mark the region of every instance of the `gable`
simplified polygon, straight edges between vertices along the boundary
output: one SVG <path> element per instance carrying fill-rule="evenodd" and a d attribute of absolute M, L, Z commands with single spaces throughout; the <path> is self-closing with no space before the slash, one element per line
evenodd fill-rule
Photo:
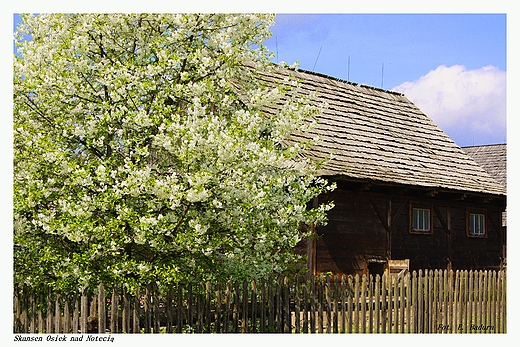
<path fill-rule="evenodd" d="M 302 88 L 301 92 L 308 95 L 313 91 L 317 92 L 316 103 L 326 102 L 327 106 L 317 118 L 318 124 L 310 133 L 293 135 L 294 141 L 310 139 L 319 134 L 322 141 L 307 152 L 308 157 L 319 160 L 333 156 L 322 168 L 320 174 L 324 176 L 339 176 L 350 178 L 441 189 L 445 189 L 501 195 L 505 195 L 505 189 L 471 158 L 424 113 L 402 94 L 352 83 L 305 71 L 283 69 L 277 72 L 259 73 L 262 79 L 271 83 L 278 83 L 290 75 L 299 80 Z"/>

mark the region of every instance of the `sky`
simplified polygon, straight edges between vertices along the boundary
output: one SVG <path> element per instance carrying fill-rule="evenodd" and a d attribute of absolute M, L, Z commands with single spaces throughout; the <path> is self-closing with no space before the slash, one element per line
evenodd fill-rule
<path fill-rule="evenodd" d="M 460 146 L 506 143 L 506 75 L 507 71 L 506 36 L 507 13 L 483 14 L 308 14 L 277 14 L 271 37 L 265 44 L 275 53 L 274 62 L 299 63 L 301 68 L 357 83 L 403 93 L 425 113 Z"/>
<path fill-rule="evenodd" d="M 357 14 L 329 13 L 280 13 L 276 15 L 271 38 L 264 43 L 275 55 L 274 62 L 299 63 L 301 68 L 357 83 L 403 93 L 425 113 L 460 146 L 506 143 L 506 129 L 507 13 L 473 13 L 461 14 L 439 13 L 422 14 L 416 13 L 371 13 Z M 13 27 L 17 22 L 17 16 L 14 16 Z"/>

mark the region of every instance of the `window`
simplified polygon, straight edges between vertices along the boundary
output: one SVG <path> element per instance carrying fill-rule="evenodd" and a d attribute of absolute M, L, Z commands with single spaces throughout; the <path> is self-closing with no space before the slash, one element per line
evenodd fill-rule
<path fill-rule="evenodd" d="M 473 211 L 469 210 L 467 213 L 467 235 L 471 237 L 486 237 L 487 235 L 486 216 L 485 212 L 481 211 Z"/>
<path fill-rule="evenodd" d="M 410 231 L 416 233 L 432 233 L 433 217 L 430 206 L 425 205 L 411 204 L 410 221 Z"/>

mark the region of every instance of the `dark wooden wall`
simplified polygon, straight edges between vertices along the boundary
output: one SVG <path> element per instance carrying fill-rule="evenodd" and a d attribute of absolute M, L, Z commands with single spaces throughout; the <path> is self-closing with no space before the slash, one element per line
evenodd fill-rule
<path fill-rule="evenodd" d="M 454 209 L 452 218 L 453 224 L 453 229 L 451 237 L 452 267 L 454 270 L 463 269 L 483 270 L 484 269 L 499 269 L 501 264 L 503 243 L 506 243 L 503 239 L 501 221 L 501 211 L 490 209 L 488 212 L 488 234 L 486 238 L 479 238 L 467 237 L 465 228 L 466 218 L 465 210 L 461 209 Z"/>
<path fill-rule="evenodd" d="M 386 259 L 387 247 L 387 236 L 384 228 L 369 200 L 364 194 L 357 194 L 343 190 L 339 190 L 331 196 L 324 196 L 320 198 L 326 200 L 332 198 L 336 206 L 330 211 L 328 226 L 316 229 L 319 237 L 316 243 L 316 268 L 318 272 L 349 273 L 357 273 L 361 274 L 365 272 L 367 259 Z"/>
<path fill-rule="evenodd" d="M 311 243 L 302 242 L 297 252 L 307 253 L 311 260 L 307 267 L 314 268 L 317 273 L 331 272 L 335 274 L 367 274 L 369 261 L 380 261 L 410 259 L 410 270 L 427 269 L 499 269 L 501 264 L 504 240 L 501 222 L 501 211 L 505 208 L 499 204 L 486 204 L 476 201 L 455 199 L 451 196 L 432 197 L 425 193 L 415 191 L 408 194 L 395 194 L 394 190 L 383 191 L 336 189 L 335 191 L 319 198 L 320 203 L 331 200 L 335 201 L 335 207 L 330 211 L 328 224 L 317 228 L 318 239 Z M 429 203 L 433 208 L 433 234 L 421 234 L 411 233 L 409 227 L 410 202 Z M 466 210 L 468 208 L 486 208 L 488 212 L 488 234 L 486 238 L 474 238 L 466 236 Z"/>
<path fill-rule="evenodd" d="M 429 199 L 418 199 L 415 197 L 411 199 L 401 198 L 403 204 L 405 204 L 402 214 L 394 221 L 392 229 L 392 246 L 391 253 L 392 259 L 410 259 L 410 270 L 429 269 L 447 269 L 449 262 L 449 237 L 442 224 L 441 220 L 446 221 L 446 207 L 438 206 L 436 202 Z M 433 219 L 433 232 L 429 234 L 411 233 L 409 225 L 410 221 L 410 201 L 418 202 L 432 202 L 434 218 Z"/>

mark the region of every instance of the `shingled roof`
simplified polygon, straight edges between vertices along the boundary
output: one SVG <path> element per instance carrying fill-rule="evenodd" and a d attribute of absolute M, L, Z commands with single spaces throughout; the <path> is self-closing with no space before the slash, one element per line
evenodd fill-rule
<path fill-rule="evenodd" d="M 300 70 L 284 69 L 276 72 L 261 73 L 261 78 L 274 84 L 291 75 L 301 81 L 302 93 L 317 92 L 317 102 L 326 102 L 328 106 L 318 117 L 318 125 L 308 134 L 295 136 L 295 140 L 307 139 L 319 135 L 322 140 L 320 145 L 312 148 L 307 154 L 313 158 L 322 159 L 333 153 L 333 158 L 324 165 L 320 174 L 324 176 L 333 176 L 442 189 L 500 195 L 505 195 L 505 189 L 471 158 L 429 118 L 403 94 L 348 82 L 327 76 Z"/>
<path fill-rule="evenodd" d="M 462 149 L 503 186 L 507 188 L 507 144 L 493 144 L 491 145 L 486 145 L 462 147 Z"/>

